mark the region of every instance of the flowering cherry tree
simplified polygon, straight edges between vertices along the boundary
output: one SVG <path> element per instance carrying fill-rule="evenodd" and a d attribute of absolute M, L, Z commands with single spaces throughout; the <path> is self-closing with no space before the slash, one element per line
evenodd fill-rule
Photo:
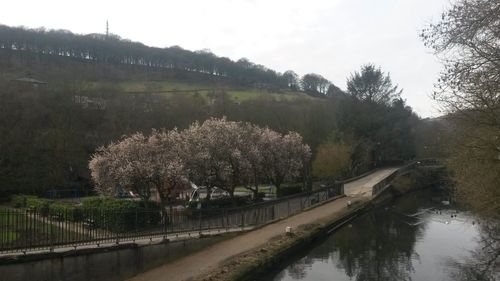
<path fill-rule="evenodd" d="M 229 121 L 225 118 L 219 119 L 213 118 L 200 123 L 195 123 L 183 131 L 154 131 L 147 137 L 139 133 L 134 134 L 117 142 L 101 148 L 92 156 L 89 167 L 98 192 L 108 195 L 114 194 L 119 187 L 135 191 L 145 199 L 149 199 L 152 190 L 156 190 L 163 202 L 171 200 L 178 189 L 184 188 L 189 181 L 206 187 L 209 195 L 211 189 L 216 186 L 228 192 L 233 197 L 236 186 L 245 186 L 257 194 L 259 184 L 265 181 L 271 182 L 279 189 L 283 182 L 299 176 L 306 163 L 310 160 L 310 148 L 304 144 L 300 135 L 294 132 L 283 135 L 268 128 L 263 129 L 248 123 Z"/>
<path fill-rule="evenodd" d="M 183 132 L 184 138 L 184 145 L 186 148 L 185 159 L 191 180 L 197 184 L 205 186 L 208 190 L 209 195 L 212 188 L 216 186 L 226 191 L 233 197 L 235 187 L 241 184 L 242 174 L 244 165 L 241 153 L 241 147 L 245 141 L 242 137 L 241 132 L 241 123 L 226 120 L 225 118 L 221 119 L 216 119 L 212 118 L 207 120 L 201 124 L 196 123 Z"/>
<path fill-rule="evenodd" d="M 310 160 L 311 154 L 310 149 L 308 145 L 303 144 L 302 138 L 297 132 L 290 132 L 286 135 L 282 135 L 267 128 L 261 131 L 261 138 L 259 144 L 259 149 L 262 155 L 262 170 L 264 173 L 266 178 L 272 182 L 276 187 L 278 191 L 283 183 L 284 182 L 300 175 L 301 171 L 305 168 L 305 164 Z"/>
<path fill-rule="evenodd" d="M 151 153 L 149 162 L 151 166 L 151 181 L 158 193 L 162 202 L 166 201 L 170 202 L 175 198 L 175 194 L 180 192 L 189 185 L 186 173 L 184 160 L 185 156 L 181 146 L 183 138 L 181 134 L 176 130 L 172 130 L 170 131 L 154 131 L 148 140 L 148 148 Z"/>
<path fill-rule="evenodd" d="M 173 130 L 168 132 L 162 132 L 154 131 L 148 138 L 139 133 L 137 133 L 120 141 L 101 148 L 93 155 L 90 161 L 89 166 L 92 178 L 96 186 L 96 190 L 100 193 L 106 195 L 114 195 L 118 187 L 133 191 L 137 193 L 145 200 L 149 200 L 152 191 L 156 190 L 160 196 L 162 201 L 168 200 L 173 190 L 180 187 L 183 180 L 184 172 L 183 163 L 177 146 L 180 138 L 178 131 Z"/>

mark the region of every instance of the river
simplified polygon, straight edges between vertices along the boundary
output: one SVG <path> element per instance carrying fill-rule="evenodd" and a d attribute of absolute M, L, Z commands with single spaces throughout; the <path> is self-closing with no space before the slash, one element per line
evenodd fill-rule
<path fill-rule="evenodd" d="M 498 268 L 492 267 L 493 271 L 485 274 L 483 279 L 473 279 L 474 273 L 466 265 L 474 264 L 476 259 L 480 259 L 482 246 L 481 241 L 482 226 L 474 215 L 460 209 L 452 203 L 447 206 L 447 197 L 430 190 L 426 190 L 405 195 L 391 204 L 368 212 L 314 245 L 306 252 L 290 258 L 289 262 L 276 268 L 261 280 L 285 281 L 292 280 L 334 281 L 355 280 L 361 281 L 370 280 L 404 280 L 421 281 L 444 280 L 499 280 Z"/>

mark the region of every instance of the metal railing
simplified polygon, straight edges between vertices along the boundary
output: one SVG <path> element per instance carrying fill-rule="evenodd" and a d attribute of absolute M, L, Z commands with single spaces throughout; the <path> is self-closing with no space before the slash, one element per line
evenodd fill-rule
<path fill-rule="evenodd" d="M 197 209 L 147 210 L 116 211 L 99 209 L 49 211 L 45 209 L 0 209 L 0 254 L 34 251 L 51 251 L 57 248 L 91 245 L 99 246 L 106 243 L 117 243 L 142 239 L 166 238 L 184 235 L 189 236 L 204 233 L 209 231 L 220 232 L 235 231 L 257 227 L 279 219 L 285 218 L 332 198 L 343 194 L 343 183 L 336 183 L 330 186 L 315 191 L 302 193 L 278 199 L 237 208 L 225 209 Z"/>

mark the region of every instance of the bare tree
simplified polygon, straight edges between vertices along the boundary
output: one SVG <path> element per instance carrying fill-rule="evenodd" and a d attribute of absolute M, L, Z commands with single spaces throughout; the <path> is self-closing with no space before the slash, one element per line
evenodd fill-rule
<path fill-rule="evenodd" d="M 500 217 L 500 211 L 500 135 L 500 2 L 495 0 L 461 0 L 454 3 L 452 7 L 443 14 L 440 22 L 432 24 L 422 31 L 421 36 L 427 46 L 433 48 L 444 64 L 444 70 L 440 75 L 434 97 L 442 105 L 444 110 L 454 122 L 455 140 L 448 165 L 454 170 L 459 192 L 464 200 L 477 210 L 488 216 Z"/>

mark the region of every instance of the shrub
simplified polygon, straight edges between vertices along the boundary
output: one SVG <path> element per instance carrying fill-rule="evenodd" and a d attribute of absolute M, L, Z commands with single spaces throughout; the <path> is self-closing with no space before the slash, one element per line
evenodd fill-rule
<path fill-rule="evenodd" d="M 255 202 L 259 202 L 263 201 L 264 197 L 265 199 L 266 193 L 264 192 L 258 192 L 255 198 L 254 199 Z"/>
<path fill-rule="evenodd" d="M 33 196 L 27 196 L 26 199 L 26 207 L 32 209 L 36 210 L 37 212 L 43 216 L 47 216 L 49 213 L 49 207 L 51 203 L 51 201 L 47 199 L 44 199 Z"/>
<path fill-rule="evenodd" d="M 204 210 L 205 209 L 228 208 L 237 207 L 246 205 L 250 203 L 250 201 L 248 197 L 235 197 L 231 198 L 229 197 L 225 197 L 223 198 L 214 199 L 206 200 L 202 200 L 201 202 L 201 206 Z M 185 207 L 196 209 L 198 206 L 198 202 L 188 202 L 187 206 Z"/>
<path fill-rule="evenodd" d="M 161 207 L 159 204 L 152 202 L 147 202 L 126 200 L 109 198 L 93 197 L 82 200 L 82 213 L 85 218 L 93 222 L 94 226 L 118 232 L 130 231 L 136 229 L 158 224 L 161 220 Z"/>
<path fill-rule="evenodd" d="M 81 209 L 77 206 L 70 204 L 60 203 L 54 202 L 49 205 L 49 212 L 50 216 L 59 219 L 61 219 L 73 221 L 79 221 L 83 219 L 83 217 Z"/>
<path fill-rule="evenodd" d="M 285 185 L 280 188 L 277 194 L 278 197 L 282 197 L 291 195 L 299 193 L 303 192 L 302 191 L 302 184 L 295 184 L 293 185 Z"/>
<path fill-rule="evenodd" d="M 11 204 L 16 208 L 22 208 L 27 207 L 27 197 L 36 198 L 35 196 L 24 195 L 20 194 L 21 195 L 13 195 L 11 198 Z"/>

